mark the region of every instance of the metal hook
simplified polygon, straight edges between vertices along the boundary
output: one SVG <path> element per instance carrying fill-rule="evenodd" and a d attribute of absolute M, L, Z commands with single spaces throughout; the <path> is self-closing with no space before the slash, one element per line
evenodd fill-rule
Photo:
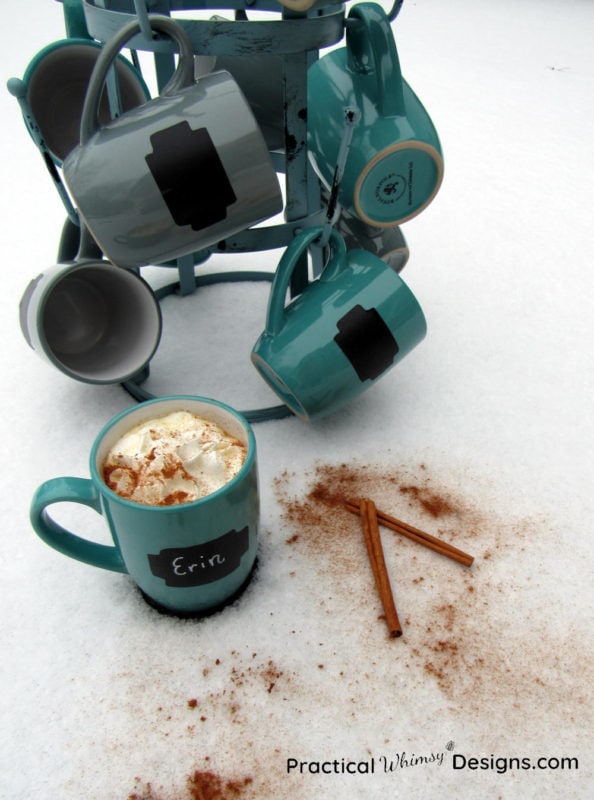
<path fill-rule="evenodd" d="M 156 37 L 149 20 L 147 5 L 145 0 L 134 0 L 134 6 L 139 23 L 142 35 L 148 40 L 151 41 Z"/>
<path fill-rule="evenodd" d="M 388 14 L 388 18 L 390 22 L 393 22 L 399 14 L 403 4 L 404 0 L 394 0 L 393 6 L 391 10 Z"/>
<path fill-rule="evenodd" d="M 395 0 L 391 9 L 387 14 L 388 21 L 391 23 L 396 19 L 400 12 L 403 4 L 405 0 Z M 344 21 L 345 27 L 352 27 L 356 26 L 360 24 L 360 20 L 353 18 L 349 18 L 347 17 Z"/>
<path fill-rule="evenodd" d="M 338 202 L 338 193 L 345 168 L 355 126 L 359 122 L 361 115 L 360 109 L 353 107 L 346 107 L 344 110 L 344 130 L 339 149 L 326 214 L 326 222 L 318 243 L 321 247 L 325 247 L 328 243 L 332 229 L 338 219 L 340 212 L 340 206 Z"/>

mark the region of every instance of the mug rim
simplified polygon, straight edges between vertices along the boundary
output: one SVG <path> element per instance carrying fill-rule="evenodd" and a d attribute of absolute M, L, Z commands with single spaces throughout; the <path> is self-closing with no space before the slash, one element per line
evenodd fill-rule
<path fill-rule="evenodd" d="M 25 85 L 27 101 L 30 102 L 31 85 L 39 69 L 43 67 L 43 62 L 49 57 L 60 50 L 66 48 L 80 47 L 91 48 L 98 51 L 103 50 L 103 45 L 98 41 L 81 37 L 75 37 L 69 38 L 65 37 L 46 44 L 30 59 L 25 69 L 22 80 Z M 140 70 L 127 58 L 119 52 L 117 62 L 132 74 L 137 83 L 140 90 L 144 96 L 144 102 L 150 100 L 150 90 Z M 52 160 L 61 167 L 67 155 L 62 157 L 49 149 Z"/>
<path fill-rule="evenodd" d="M 364 222 L 374 228 L 386 228 L 399 226 L 420 214 L 432 202 L 439 190 L 443 181 L 444 173 L 444 162 L 442 154 L 432 144 L 412 139 L 398 142 L 383 149 L 371 159 L 357 177 L 353 193 L 353 203 L 358 217 Z M 419 150 L 430 156 L 435 162 L 437 169 L 437 178 L 431 194 L 417 209 L 395 221 L 391 220 L 386 222 L 375 221 L 365 213 L 361 207 L 360 195 L 363 184 L 372 169 L 386 157 L 402 149 L 409 149 Z"/>
<path fill-rule="evenodd" d="M 387 300 L 385 295 L 372 306 L 390 330 L 407 330 L 404 347 L 402 341 L 398 341 L 398 348 L 390 365 L 370 380 L 360 378 L 354 390 L 351 378 L 346 378 L 340 385 L 340 394 L 329 398 L 326 391 L 324 398 L 316 400 L 312 393 L 311 372 L 311 358 L 308 369 L 309 373 L 302 392 L 292 388 L 299 380 L 293 373 L 298 372 L 303 361 L 298 351 L 296 357 L 293 345 L 299 342 L 298 336 L 284 331 L 271 332 L 267 330 L 258 338 L 251 352 L 251 361 L 263 379 L 296 416 L 306 421 L 310 421 L 338 410 L 352 400 L 361 392 L 372 385 L 414 348 L 426 336 L 427 330 L 426 316 L 416 295 L 397 270 L 380 255 L 361 248 L 353 248 L 348 254 L 359 254 L 365 260 L 358 263 L 375 264 L 382 272 L 383 280 L 389 281 L 389 285 L 394 287 L 402 301 L 401 315 L 406 311 L 406 316 L 389 324 L 381 313 L 382 306 L 391 305 L 392 293 Z M 326 374 L 339 375 L 343 367 L 337 362 L 332 368 L 326 366 Z M 358 295 L 349 299 L 350 311 L 356 306 L 363 307 Z M 357 371 L 355 366 L 344 351 L 340 359 L 345 363 L 350 361 L 353 376 Z M 324 345 L 319 345 L 318 350 L 311 350 L 309 354 L 320 361 L 319 354 Z M 323 273 L 307 287 L 307 291 L 322 281 Z M 289 307 L 289 317 L 302 296 L 301 294 Z M 336 302 L 334 308 L 341 308 L 342 315 L 344 307 Z M 320 319 L 321 314 L 316 314 L 314 324 Z M 280 345 L 277 340 L 284 335 Z M 393 332 L 394 339 L 400 338 Z"/>
<path fill-rule="evenodd" d="M 160 343 L 163 325 L 161 310 L 153 289 L 148 282 L 140 275 L 107 261 L 99 259 L 81 259 L 73 262 L 58 263 L 41 273 L 39 284 L 43 289 L 37 305 L 33 306 L 35 289 L 28 302 L 27 319 L 30 307 L 35 317 L 32 321 L 34 330 L 44 355 L 52 365 L 64 374 L 80 382 L 95 385 L 111 385 L 124 382 L 139 372 L 153 357 Z M 84 376 L 66 364 L 54 353 L 41 322 L 51 295 L 63 280 L 70 278 L 76 272 L 89 270 L 90 269 L 99 269 L 104 273 L 111 272 L 121 278 L 125 273 L 126 279 L 141 283 L 148 299 L 153 298 L 157 319 L 156 336 L 150 348 L 150 354 L 130 372 L 107 379 L 102 379 Z M 31 331 L 28 325 L 30 336 Z"/>
<path fill-rule="evenodd" d="M 104 46 L 98 41 L 81 37 L 73 37 L 59 39 L 47 44 L 34 54 L 29 61 L 25 69 L 23 76 L 23 81 L 28 89 L 30 80 L 45 58 L 54 52 L 65 47 L 83 46 L 95 49 L 101 51 Z M 123 54 L 119 53 L 119 59 L 124 66 L 134 73 L 146 95 L 148 100 L 150 97 L 150 91 L 143 76 L 134 64 L 127 58 Z"/>
<path fill-rule="evenodd" d="M 259 352 L 253 351 L 251 354 L 251 360 L 263 379 L 266 381 L 269 386 L 289 408 L 295 415 L 305 421 L 310 421 L 312 417 L 307 406 L 302 401 L 298 395 L 291 387 L 274 367 Z"/>
<path fill-rule="evenodd" d="M 176 513 L 216 500 L 219 496 L 241 481 L 253 467 L 256 457 L 256 443 L 254 431 L 249 422 L 240 412 L 224 402 L 203 396 L 185 394 L 183 395 L 168 395 L 148 400 L 129 407 L 118 413 L 105 424 L 95 438 L 90 455 L 90 471 L 92 479 L 101 495 L 105 495 L 109 500 L 134 510 L 169 514 Z M 110 430 L 123 419 L 147 407 L 167 403 L 179 404 L 178 410 L 191 410 L 183 407 L 187 403 L 196 401 L 209 406 L 217 407 L 231 416 L 239 423 L 245 432 L 247 441 L 245 461 L 237 474 L 216 490 L 192 501 L 164 506 L 141 503 L 124 498 L 108 486 L 103 479 L 97 464 L 99 449 Z"/>
<path fill-rule="evenodd" d="M 54 51 L 64 47 L 85 45 L 97 49 L 101 49 L 101 44 L 94 40 L 81 37 L 66 38 L 66 37 L 54 41 L 47 44 L 34 54 L 28 63 L 23 76 L 23 80 L 27 87 L 31 77 L 46 57 Z"/>

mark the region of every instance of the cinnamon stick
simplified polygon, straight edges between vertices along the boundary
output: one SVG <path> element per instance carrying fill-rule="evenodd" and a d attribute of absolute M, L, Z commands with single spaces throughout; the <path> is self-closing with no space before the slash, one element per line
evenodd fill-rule
<path fill-rule="evenodd" d="M 378 591 L 382 604 L 390 636 L 397 637 L 402 636 L 402 630 L 395 605 L 382 547 L 375 505 L 373 501 L 364 499 L 360 504 L 360 513 L 363 531 L 369 559 Z"/>
<path fill-rule="evenodd" d="M 424 546 L 441 555 L 443 555 L 465 566 L 471 566 L 474 560 L 474 557 L 455 547 L 433 536 L 381 511 L 377 510 L 376 513 L 379 523 L 388 528 Z M 348 500 L 344 503 L 346 508 L 353 513 L 360 514 L 360 503 L 355 501 Z"/>

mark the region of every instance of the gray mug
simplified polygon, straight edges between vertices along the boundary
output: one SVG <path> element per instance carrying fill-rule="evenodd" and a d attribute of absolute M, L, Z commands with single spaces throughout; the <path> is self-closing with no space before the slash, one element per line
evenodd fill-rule
<path fill-rule="evenodd" d="M 70 377 L 86 383 L 105 384 L 122 382 L 136 375 L 148 364 L 160 341 L 162 322 L 159 304 L 150 286 L 134 272 L 92 256 L 97 250 L 84 228 L 81 237 L 80 255 L 73 262 L 56 264 L 43 272 L 30 282 L 23 295 L 19 306 L 20 326 L 27 343 L 41 357 Z"/>
<path fill-rule="evenodd" d="M 267 53 L 253 53 L 246 55 L 223 55 L 212 56 L 196 55 L 195 60 L 195 74 L 197 78 L 216 70 L 225 70 L 231 74 L 245 96 L 258 123 L 269 150 L 285 150 L 284 114 L 283 65 L 281 56 Z"/>
<path fill-rule="evenodd" d="M 179 47 L 180 57 L 174 75 L 158 97 L 101 127 L 97 119 L 97 106 L 107 71 L 121 47 L 141 29 L 137 20 L 125 25 L 105 46 L 92 75 L 82 115 L 80 143 L 64 162 L 64 176 L 81 216 L 105 255 L 118 266 L 133 267 L 160 263 L 205 248 L 279 212 L 283 206 L 280 186 L 263 136 L 243 94 L 229 72 L 215 72 L 194 82 L 194 56 L 190 37 L 180 25 L 166 16 L 148 15 L 153 30 L 169 35 Z"/>

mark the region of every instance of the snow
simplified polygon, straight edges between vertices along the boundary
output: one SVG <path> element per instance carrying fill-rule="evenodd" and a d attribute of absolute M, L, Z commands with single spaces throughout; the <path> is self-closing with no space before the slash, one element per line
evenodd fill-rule
<path fill-rule="evenodd" d="M 592 797 L 592 524 L 594 367 L 591 352 L 594 287 L 591 216 L 594 205 L 594 4 L 585 0 L 407 0 L 394 26 L 403 72 L 436 122 L 444 150 L 446 177 L 434 204 L 402 227 L 412 255 L 402 274 L 428 317 L 428 337 L 402 363 L 345 410 L 310 424 L 294 418 L 255 424 L 262 497 L 259 567 L 248 589 L 234 605 L 203 621 L 167 618 L 147 606 L 129 579 L 70 560 L 42 544 L 28 524 L 28 506 L 36 486 L 55 475 L 88 476 L 89 448 L 105 422 L 134 401 L 118 386 L 98 387 L 75 382 L 34 356 L 18 329 L 18 302 L 29 280 L 54 262 L 64 211 L 9 92 L 2 92 L 3 286 L 1 301 L 4 445 L 1 562 L 3 592 L 1 681 L 0 797 L 12 800 L 241 798 L 245 800 L 520 798 Z M 218 398 L 242 410 L 277 402 L 248 360 L 263 325 L 269 283 L 216 284 L 163 302 L 164 334 L 147 386 L 156 393 L 195 393 Z M 388 639 L 356 517 L 306 497 L 320 480 L 340 491 L 355 490 L 374 498 L 378 506 L 475 555 L 468 570 L 382 529 L 385 553 L 404 630 L 402 638 Z M 21 76 L 33 53 L 63 34 L 61 7 L 50 0 L 28 0 L 4 16 L 1 57 L 3 77 Z M 59 504 L 53 513 L 62 524 L 90 538 L 106 540 L 104 521 L 88 508 Z M 277 252 L 213 258 L 196 272 L 227 268 L 274 269 Z M 173 271 L 153 267 L 144 273 L 155 286 L 173 279 Z M 549 769 L 532 768 L 539 758 L 550 759 Z"/>

